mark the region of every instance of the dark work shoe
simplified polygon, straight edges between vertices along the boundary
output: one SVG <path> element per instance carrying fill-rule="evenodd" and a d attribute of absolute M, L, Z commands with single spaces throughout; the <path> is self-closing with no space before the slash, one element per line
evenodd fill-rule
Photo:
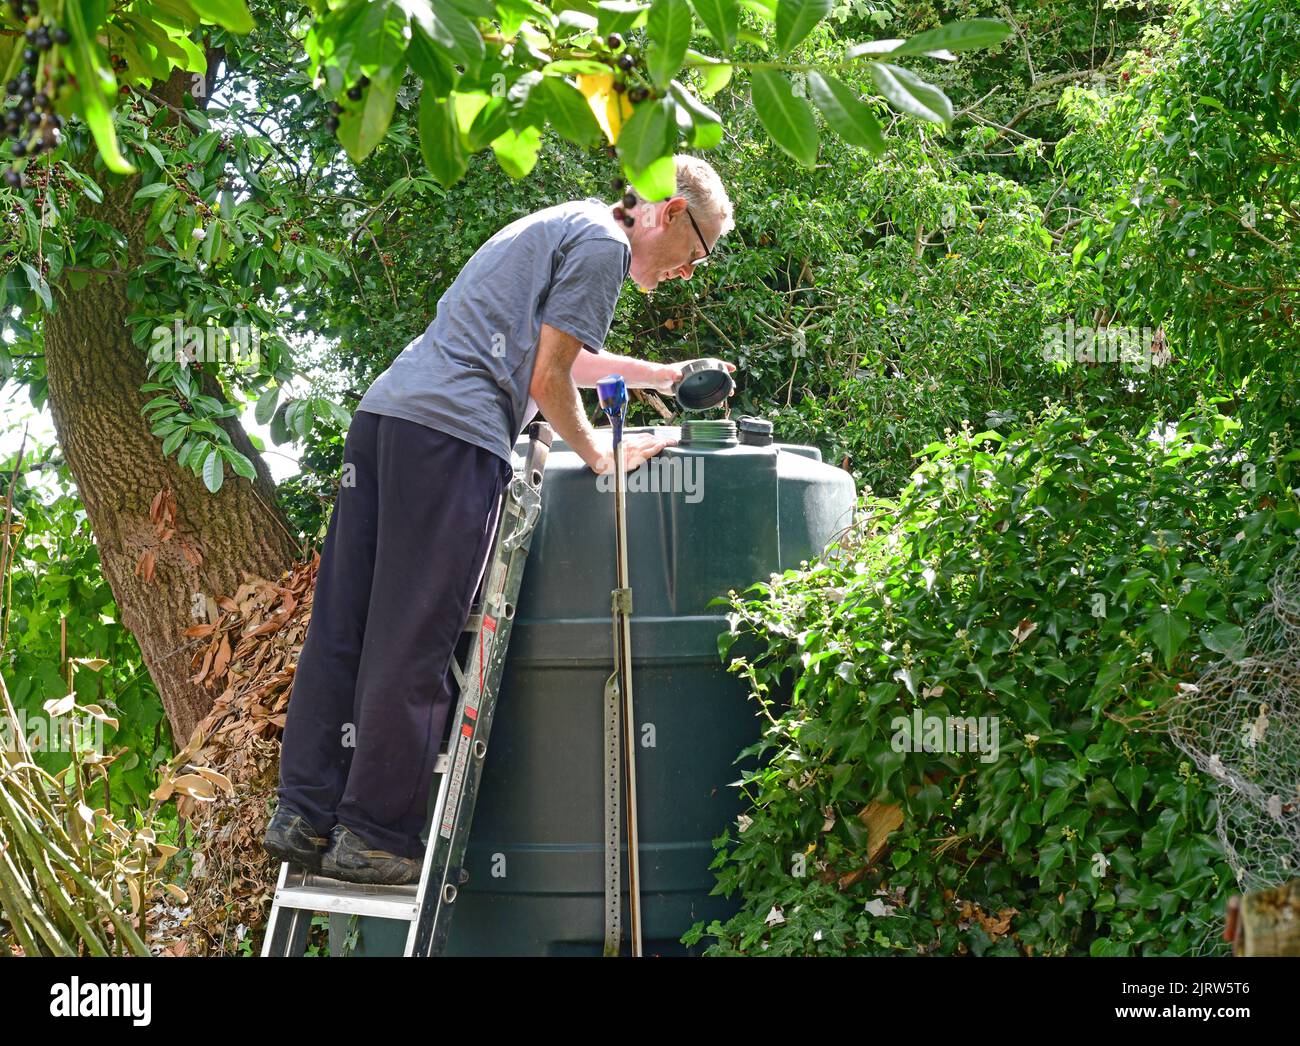
<path fill-rule="evenodd" d="M 328 841 L 325 837 L 318 836 L 308 821 L 293 809 L 281 803 L 277 807 L 268 825 L 263 841 L 264 850 L 279 859 L 297 864 L 315 872 L 319 872 L 323 853 Z"/>
<path fill-rule="evenodd" d="M 400 885 L 418 882 L 423 860 L 399 856 L 386 851 L 372 848 L 355 833 L 340 823 L 332 830 L 329 843 L 321 861 L 321 874 L 348 882 L 372 885 Z"/>

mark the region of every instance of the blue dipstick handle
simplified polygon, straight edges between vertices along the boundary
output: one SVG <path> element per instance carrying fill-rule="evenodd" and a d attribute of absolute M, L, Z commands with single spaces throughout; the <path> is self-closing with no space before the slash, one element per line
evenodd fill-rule
<path fill-rule="evenodd" d="M 621 442 L 622 428 L 628 402 L 626 382 L 621 375 L 610 375 L 598 381 L 596 387 L 600 406 L 610 419 L 613 430 L 613 445 L 616 451 Z"/>

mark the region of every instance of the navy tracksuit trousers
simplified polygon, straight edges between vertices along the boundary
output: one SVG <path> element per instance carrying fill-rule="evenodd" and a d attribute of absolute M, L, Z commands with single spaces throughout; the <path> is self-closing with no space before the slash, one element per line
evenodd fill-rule
<path fill-rule="evenodd" d="M 346 437 L 344 475 L 323 547 L 308 632 L 299 658 L 282 741 L 279 800 L 303 815 L 321 836 L 341 822 L 373 848 L 420 859 L 433 771 L 457 693 L 450 664 L 490 551 L 502 493 L 512 470 L 493 453 L 418 423 L 358 410 Z"/>

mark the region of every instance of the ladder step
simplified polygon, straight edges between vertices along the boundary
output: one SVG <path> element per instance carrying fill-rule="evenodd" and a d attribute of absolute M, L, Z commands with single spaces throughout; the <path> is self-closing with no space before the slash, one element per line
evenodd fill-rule
<path fill-rule="evenodd" d="M 480 629 L 482 625 L 482 613 L 476 609 L 469 617 L 462 631 L 465 633 L 477 633 Z"/>
<path fill-rule="evenodd" d="M 418 884 L 395 886 L 370 886 L 339 881 L 321 877 L 312 877 L 320 884 L 288 887 L 277 890 L 274 903 L 285 908 L 305 909 L 309 911 L 361 915 L 411 922 L 418 916 Z"/>

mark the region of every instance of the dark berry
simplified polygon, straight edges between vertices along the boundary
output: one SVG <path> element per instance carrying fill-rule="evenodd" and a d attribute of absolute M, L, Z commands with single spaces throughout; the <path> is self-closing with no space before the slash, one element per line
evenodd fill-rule
<path fill-rule="evenodd" d="M 340 120 L 335 116 L 330 116 L 325 121 L 325 126 L 328 131 L 333 132 L 337 131 L 340 125 Z"/>
<path fill-rule="evenodd" d="M 22 188 L 23 180 L 21 173 L 12 169 L 10 169 L 5 172 L 4 178 L 6 183 L 10 188 L 17 189 Z"/>
<path fill-rule="evenodd" d="M 361 99 L 362 95 L 362 88 L 359 86 L 354 86 L 346 92 L 349 99 L 353 101 L 357 101 Z"/>
<path fill-rule="evenodd" d="M 34 43 L 38 35 L 37 29 L 30 29 L 30 28 L 25 31 L 24 36 L 25 40 L 29 43 Z"/>
<path fill-rule="evenodd" d="M 616 146 L 612 145 L 609 145 L 605 147 L 606 156 L 610 158 L 616 158 L 618 154 Z"/>
<path fill-rule="evenodd" d="M 47 109 L 50 104 L 50 100 L 48 94 L 41 90 L 33 97 L 32 102 L 33 106 L 38 109 L 43 110 Z"/>
<path fill-rule="evenodd" d="M 342 106 L 336 101 L 331 101 L 328 106 L 329 112 L 335 115 L 342 113 Z"/>
<path fill-rule="evenodd" d="M 610 50 L 617 50 L 623 46 L 623 39 L 621 35 L 615 32 L 610 34 L 606 39 L 606 44 Z"/>
<path fill-rule="evenodd" d="M 617 64 L 619 68 L 625 71 L 631 70 L 636 64 L 636 59 L 631 55 L 626 53 L 619 56 L 617 60 Z"/>
<path fill-rule="evenodd" d="M 624 93 L 627 89 L 626 84 L 620 80 L 615 80 L 612 86 L 616 93 Z"/>
<path fill-rule="evenodd" d="M 39 60 L 39 52 L 33 48 L 24 48 L 22 56 L 24 63 L 28 65 L 36 65 Z"/>
<path fill-rule="evenodd" d="M 27 153 L 26 145 L 21 141 L 16 141 L 12 147 L 12 154 L 17 158 L 23 157 Z"/>
<path fill-rule="evenodd" d="M 622 204 L 624 208 L 630 209 L 636 206 L 637 200 L 635 194 L 630 191 L 622 197 Z"/>
<path fill-rule="evenodd" d="M 6 93 L 10 95 L 14 95 L 18 93 L 18 81 L 15 79 L 11 79 L 5 84 Z"/>
<path fill-rule="evenodd" d="M 370 82 L 369 77 L 363 74 L 357 81 L 357 85 L 363 89 L 368 86 Z"/>
<path fill-rule="evenodd" d="M 611 183 L 611 189 L 615 192 L 620 192 L 625 188 L 626 183 L 623 177 L 615 177 Z"/>
<path fill-rule="evenodd" d="M 635 219 L 630 215 L 625 214 L 622 219 L 623 223 L 626 227 L 632 227 L 635 223 Z"/>
<path fill-rule="evenodd" d="M 42 117 L 40 113 L 33 110 L 28 113 L 26 117 L 26 121 L 29 126 L 34 127 L 38 126 L 41 123 Z"/>
<path fill-rule="evenodd" d="M 30 80 L 20 81 L 18 93 L 21 97 L 27 99 L 31 99 L 35 93 L 35 89 Z"/>
<path fill-rule="evenodd" d="M 42 144 L 44 148 L 52 150 L 58 146 L 60 139 L 59 131 L 53 127 L 46 127 L 43 132 L 42 137 Z"/>
<path fill-rule="evenodd" d="M 648 88 L 642 86 L 638 86 L 631 89 L 628 93 L 629 100 L 634 103 L 639 103 L 645 100 L 649 97 L 649 92 Z"/>
<path fill-rule="evenodd" d="M 67 30 L 61 27 L 57 27 L 52 33 L 54 42 L 60 45 L 65 45 L 71 42 L 71 37 Z"/>
<path fill-rule="evenodd" d="M 625 215 L 625 211 L 621 205 L 615 205 L 612 212 L 615 218 L 621 221 Z"/>

